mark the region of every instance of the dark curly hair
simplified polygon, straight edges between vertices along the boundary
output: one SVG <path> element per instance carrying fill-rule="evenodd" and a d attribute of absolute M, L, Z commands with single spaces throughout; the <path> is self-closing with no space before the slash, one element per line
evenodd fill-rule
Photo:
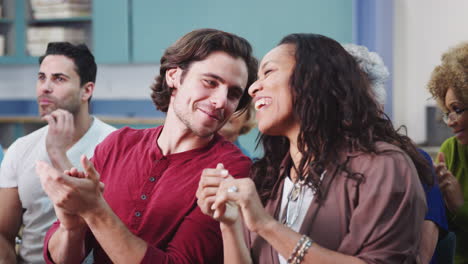
<path fill-rule="evenodd" d="M 168 86 L 165 79 L 165 75 L 167 70 L 178 67 L 183 70 L 182 81 L 192 62 L 203 60 L 215 51 L 223 51 L 235 58 L 241 58 L 245 61 L 248 71 L 248 82 L 240 101 L 236 111 L 240 111 L 245 110 L 251 100 L 247 89 L 256 79 L 258 63 L 252 53 L 252 48 L 248 41 L 243 38 L 230 33 L 214 29 L 198 29 L 187 34 L 178 40 L 166 50 L 160 61 L 160 68 L 159 73 L 151 87 L 152 92 L 151 97 L 157 109 L 163 112 L 167 112 L 173 88 Z"/>
<path fill-rule="evenodd" d="M 338 161 L 343 151 L 362 151 L 368 153 L 378 153 L 376 146 L 376 141 L 384 141 L 399 147 L 408 154 L 416 166 L 420 178 L 423 183 L 433 184 L 429 166 L 408 137 L 398 134 L 391 122 L 382 110 L 370 88 L 366 74 L 362 72 L 353 57 L 337 42 L 325 36 L 314 34 L 291 34 L 282 39 L 279 45 L 286 44 L 294 45 L 296 63 L 290 79 L 291 92 L 293 96 L 293 112 L 296 118 L 300 123 L 300 130 L 297 141 L 298 148 L 302 155 L 300 163 L 296 169 L 299 176 L 310 175 L 306 179 L 306 184 L 317 190 L 316 197 L 321 200 L 320 176 L 326 167 Z M 265 156 L 254 163 L 252 170 L 252 176 L 263 202 L 274 198 L 278 192 L 278 182 L 285 176 L 280 174 L 280 165 L 282 160 L 289 151 L 289 141 L 286 137 L 278 136 L 261 135 L 259 141 L 263 145 Z M 347 171 L 346 165 L 343 169 Z"/>

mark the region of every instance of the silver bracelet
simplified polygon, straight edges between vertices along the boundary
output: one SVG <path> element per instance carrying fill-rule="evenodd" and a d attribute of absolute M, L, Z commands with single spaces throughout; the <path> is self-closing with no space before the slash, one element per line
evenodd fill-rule
<path fill-rule="evenodd" d="M 304 258 L 304 257 L 308 250 L 311 246 L 313 242 L 310 238 L 307 237 L 307 241 L 306 241 L 303 243 L 301 248 L 296 259 L 296 260 L 295 264 L 300 264 Z"/>
<path fill-rule="evenodd" d="M 305 235 L 303 235 L 299 241 L 297 243 L 290 257 L 288 258 L 287 263 L 290 264 L 300 264 L 302 261 L 307 251 L 311 246 L 313 242 L 310 238 Z"/>

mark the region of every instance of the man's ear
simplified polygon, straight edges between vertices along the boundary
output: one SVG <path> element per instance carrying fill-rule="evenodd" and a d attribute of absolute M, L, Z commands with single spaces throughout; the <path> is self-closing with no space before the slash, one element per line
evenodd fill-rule
<path fill-rule="evenodd" d="M 85 83 L 81 89 L 81 100 L 84 101 L 88 101 L 92 96 L 94 91 L 95 85 L 93 82 L 87 82 L 86 85 Z"/>
<path fill-rule="evenodd" d="M 167 70 L 165 75 L 166 81 L 166 82 L 170 88 L 177 89 L 179 88 L 180 83 L 180 79 L 182 71 L 179 67 L 175 68 L 172 68 Z"/>

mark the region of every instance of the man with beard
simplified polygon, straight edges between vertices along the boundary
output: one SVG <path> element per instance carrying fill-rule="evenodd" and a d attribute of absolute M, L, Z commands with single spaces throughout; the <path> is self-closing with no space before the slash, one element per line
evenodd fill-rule
<path fill-rule="evenodd" d="M 40 181 L 35 171 L 35 165 L 38 160 L 51 162 L 53 166 L 61 171 L 67 170 L 80 165 L 79 160 L 81 154 L 92 155 L 96 145 L 115 129 L 89 114 L 89 103 L 94 90 L 97 69 L 94 57 L 85 45 L 73 45 L 69 43 L 58 42 L 48 44 L 46 54 L 39 59 L 40 68 L 38 74 L 36 86 L 37 100 L 41 117 L 48 125 L 34 132 L 15 141 L 10 147 L 4 158 L 0 173 L 0 263 L 43 263 L 42 251 L 44 237 L 48 229 L 56 219 L 53 205 L 41 187 Z M 15 251 L 15 237 L 23 224 L 22 241 L 17 257 Z"/>
<path fill-rule="evenodd" d="M 257 64 L 250 45 L 245 39 L 229 33 L 213 29 L 199 29 L 186 34 L 166 50 L 162 58 L 158 76 L 152 87 L 152 98 L 157 108 L 167 114 L 163 126 L 139 130 L 127 128 L 120 129 L 111 135 L 98 146 L 91 161 L 83 156 L 82 161 L 84 172 L 73 169 L 65 174 L 45 163 L 38 163 L 37 170 L 43 187 L 55 205 L 59 221 L 52 226 L 45 239 L 44 256 L 48 263 L 80 263 L 89 250 L 93 249 L 95 263 L 205 263 L 214 264 L 223 262 L 222 239 L 218 223 L 202 213 L 197 205 L 195 195 L 201 174 L 205 167 L 213 166 L 223 170 L 224 176 L 247 177 L 251 162 L 240 150 L 217 133 L 235 111 L 242 111 L 249 105 L 250 99 L 246 89 L 256 78 Z M 100 187 L 101 180 L 105 185 L 104 193 Z"/>

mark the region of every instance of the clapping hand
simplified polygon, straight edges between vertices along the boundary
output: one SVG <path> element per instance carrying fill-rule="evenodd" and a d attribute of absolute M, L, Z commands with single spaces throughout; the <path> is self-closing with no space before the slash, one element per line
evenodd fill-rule
<path fill-rule="evenodd" d="M 85 172 L 80 172 L 75 168 L 61 172 L 47 163 L 42 161 L 38 161 L 36 167 L 36 171 L 40 178 L 42 186 L 44 190 L 52 201 L 56 210 L 57 216 L 61 222 L 62 226 L 68 229 L 73 229 L 81 227 L 84 223 L 82 219 L 83 216 L 99 206 L 103 199 L 102 195 L 104 186 L 99 180 L 100 176 L 90 161 L 85 156 L 81 156 L 81 163 Z"/>
<path fill-rule="evenodd" d="M 437 157 L 438 164 L 435 165 L 436 174 L 438 178 L 440 188 L 443 194 L 447 207 L 451 212 L 455 212 L 462 206 L 464 202 L 463 195 L 459 182 L 447 168 L 445 162 L 445 157 L 443 153 L 439 153 Z"/>

